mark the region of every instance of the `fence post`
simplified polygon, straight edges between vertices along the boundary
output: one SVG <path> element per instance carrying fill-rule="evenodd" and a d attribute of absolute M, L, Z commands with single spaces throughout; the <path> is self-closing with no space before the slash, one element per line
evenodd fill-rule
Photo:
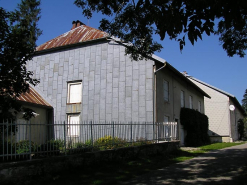
<path fill-rule="evenodd" d="M 9 123 L 7 119 L 7 135 L 6 133 L 7 137 L 8 140 L 8 135 L 9 129 L 8 131 L 9 127 Z M 8 150 L 9 152 L 8 146 L 8 142 L 6 142 L 7 148 L 7 162 L 8 160 L 8 153 L 9 155 Z"/>
<path fill-rule="evenodd" d="M 133 141 L 132 138 L 133 140 L 132 136 L 133 132 L 132 134 L 132 120 L 131 122 L 131 143 L 133 143 Z"/>
<path fill-rule="evenodd" d="M 65 151 L 65 155 L 67 155 L 67 151 L 66 144 L 67 146 L 66 141 L 66 125 L 64 120 L 64 141 Z"/>
<path fill-rule="evenodd" d="M 31 121 L 29 121 L 29 150 L 30 160 L 32 160 L 31 149 L 32 151 L 31 146 Z"/>
<path fill-rule="evenodd" d="M 93 128 L 92 121 L 90 121 L 91 133 L 91 144 L 93 147 Z"/>
<path fill-rule="evenodd" d="M 114 134 L 115 136 L 114 129 L 114 120 L 112 123 L 113 127 L 112 125 L 113 131 L 113 143 L 112 143 L 114 147 L 115 142 L 114 141 L 114 136 L 115 138 Z"/>

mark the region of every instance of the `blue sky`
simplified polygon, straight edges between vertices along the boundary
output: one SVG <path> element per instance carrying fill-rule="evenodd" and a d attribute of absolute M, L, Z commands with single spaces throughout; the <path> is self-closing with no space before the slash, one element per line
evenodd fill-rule
<path fill-rule="evenodd" d="M 221 47 L 217 36 L 209 36 L 203 35 L 203 41 L 197 41 L 193 47 L 188 41 L 182 53 L 181 53 L 177 42 L 166 39 L 162 42 L 163 48 L 161 52 L 155 54 L 165 59 L 179 71 L 187 71 L 188 74 L 198 79 L 234 95 L 239 100 L 240 104 L 243 98 L 243 94 L 247 88 L 247 55 L 244 59 L 237 56 L 232 57 L 228 57 L 225 51 Z M 81 10 L 73 4 L 74 0 L 41 0 L 41 18 L 39 22 L 39 28 L 44 31 L 37 42 L 37 46 L 60 35 L 70 30 L 71 29 L 73 20 L 79 20 L 87 25 L 95 28 L 99 28 L 99 21 L 102 17 L 99 15 L 94 15 L 92 19 L 88 20 L 82 15 Z M 9 11 L 13 10 L 21 0 L 0 0 L 0 6 Z"/>

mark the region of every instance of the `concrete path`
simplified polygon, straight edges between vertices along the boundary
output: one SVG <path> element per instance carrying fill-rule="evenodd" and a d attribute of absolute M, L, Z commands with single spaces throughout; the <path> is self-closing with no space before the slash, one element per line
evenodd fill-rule
<path fill-rule="evenodd" d="M 193 184 L 198 185 L 231 185 L 229 184 L 238 185 L 247 185 L 247 143 L 245 144 L 236 146 L 215 151 L 204 154 L 200 156 L 187 161 L 175 164 L 160 170 L 154 171 L 134 179 L 130 181 L 122 184 L 141 185 L 157 185 L 161 184 L 178 185 L 189 185 Z"/>

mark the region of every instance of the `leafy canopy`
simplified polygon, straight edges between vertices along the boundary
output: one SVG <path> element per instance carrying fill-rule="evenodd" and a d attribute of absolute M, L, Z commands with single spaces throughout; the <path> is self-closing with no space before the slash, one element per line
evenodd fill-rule
<path fill-rule="evenodd" d="M 40 10 L 39 6 L 40 4 L 40 0 L 22 0 L 20 4 L 19 3 L 15 11 L 8 12 L 0 6 L 0 29 L 1 27 L 0 36 L 0 103 L 0 118 L 4 116 L 10 118 L 15 116 L 8 110 L 20 111 L 21 107 L 15 99 L 22 93 L 26 93 L 29 89 L 29 84 L 35 85 L 40 81 L 32 78 L 33 72 L 27 71 L 26 66 L 26 62 L 32 59 L 36 46 L 36 41 L 38 37 L 41 33 L 41 30 L 37 28 L 37 23 L 40 18 Z"/>
<path fill-rule="evenodd" d="M 243 97 L 242 102 L 242 106 L 245 111 L 246 115 L 247 113 L 247 89 L 246 89 L 244 94 Z"/>
<path fill-rule="evenodd" d="M 224 50 L 226 50 L 228 56 L 240 55 L 240 57 L 244 57 L 247 46 L 247 0 L 239 0 L 235 1 L 231 0 L 116 0 L 112 1 L 104 0 L 75 0 L 75 5 L 83 9 L 82 10 L 83 15 L 89 18 L 93 16 L 93 12 L 99 12 L 112 18 L 111 20 L 103 19 L 101 20 L 100 29 L 107 32 L 111 35 L 115 36 L 128 43 L 132 43 L 126 50 L 127 54 L 131 54 L 134 59 L 139 59 L 143 56 L 149 56 L 155 52 L 162 50 L 162 45 L 153 40 L 153 35 L 156 34 L 163 40 L 168 37 L 179 42 L 181 51 L 185 45 L 187 37 L 193 46 L 198 39 L 202 40 L 202 36 L 205 32 L 208 36 L 212 34 L 217 34 L 220 36 L 219 40 Z M 217 27 L 215 24 L 217 20 Z"/>

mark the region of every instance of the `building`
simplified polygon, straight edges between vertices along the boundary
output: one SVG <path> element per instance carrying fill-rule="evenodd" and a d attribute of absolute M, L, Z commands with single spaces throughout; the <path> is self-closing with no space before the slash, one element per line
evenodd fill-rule
<path fill-rule="evenodd" d="M 111 37 L 106 33 L 96 29 L 89 27 L 78 21 L 74 22 L 71 30 L 39 46 L 32 61 L 28 62 L 27 69 L 34 72 L 34 78 L 40 79 L 40 83 L 36 88 L 44 94 L 43 98 L 51 104 L 54 109 L 54 120 L 59 120 L 71 122 L 80 122 L 85 120 L 104 121 L 137 122 L 179 122 L 179 116 L 181 107 L 190 107 L 204 113 L 204 96 L 210 97 L 206 93 L 185 77 L 168 63 L 164 59 L 154 56 L 146 60 L 136 61 L 132 61 L 128 55 L 125 55 L 125 45 Z M 181 136 L 183 134 L 182 127 L 180 127 Z"/>
<path fill-rule="evenodd" d="M 235 96 L 206 83 L 186 74 L 184 75 L 209 95 L 212 98 L 210 99 L 206 97 L 204 98 L 205 108 L 205 113 L 209 119 L 209 135 L 212 142 L 230 142 L 235 141 L 239 139 L 238 128 L 238 123 L 237 125 L 238 120 L 244 118 L 245 113 L 242 107 L 239 103 Z"/>

